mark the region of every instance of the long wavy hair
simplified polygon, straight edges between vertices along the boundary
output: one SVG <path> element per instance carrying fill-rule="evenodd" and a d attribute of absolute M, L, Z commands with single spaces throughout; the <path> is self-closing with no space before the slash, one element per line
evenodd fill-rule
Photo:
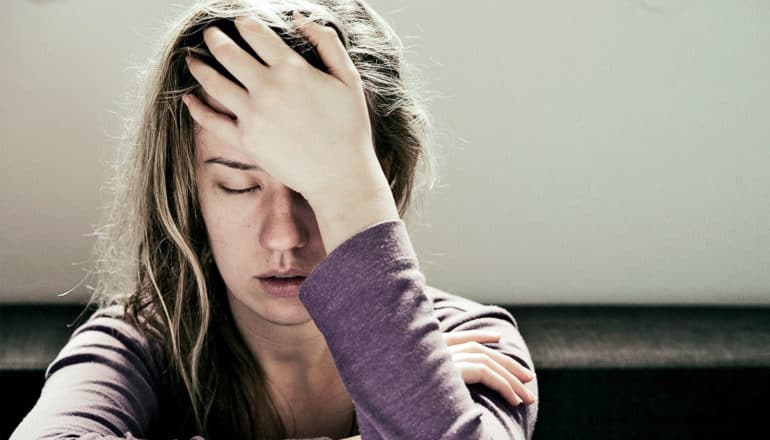
<path fill-rule="evenodd" d="M 169 372 L 188 400 L 195 430 L 209 438 L 285 439 L 287 430 L 267 392 L 264 373 L 248 349 L 234 323 L 225 296 L 225 286 L 212 257 L 196 194 L 193 120 L 180 99 L 187 92 L 202 97 L 203 90 L 187 69 L 184 57 L 192 52 L 231 80 L 238 81 L 218 63 L 204 45 L 202 30 L 215 24 L 253 56 L 257 55 L 239 36 L 232 20 L 245 14 L 260 17 L 294 49 L 317 68 L 327 71 L 316 51 L 291 23 L 292 12 L 297 10 L 322 24 L 335 28 L 363 81 L 376 153 L 384 167 L 402 219 L 407 213 L 416 187 L 423 196 L 436 182 L 436 157 L 429 151 L 431 122 L 425 106 L 426 98 L 418 94 L 420 78 L 415 70 L 407 77 L 403 44 L 383 18 L 362 0 L 210 0 L 197 3 L 171 24 L 139 76 L 140 92 L 135 114 L 126 117 L 109 186 L 115 196 L 106 207 L 103 223 L 95 230 L 94 270 L 97 280 L 90 303 L 103 307 L 122 305 L 125 317 L 158 346 Z"/>

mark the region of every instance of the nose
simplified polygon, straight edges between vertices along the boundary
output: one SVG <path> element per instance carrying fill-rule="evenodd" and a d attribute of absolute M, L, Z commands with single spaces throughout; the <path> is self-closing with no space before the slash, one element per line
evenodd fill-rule
<path fill-rule="evenodd" d="M 268 203 L 264 206 L 267 210 L 260 238 L 262 246 L 277 251 L 285 251 L 304 246 L 307 244 L 309 233 L 305 220 L 305 211 L 309 206 L 301 194 L 281 184 L 271 185 L 270 191 L 264 195 L 268 198 Z"/>

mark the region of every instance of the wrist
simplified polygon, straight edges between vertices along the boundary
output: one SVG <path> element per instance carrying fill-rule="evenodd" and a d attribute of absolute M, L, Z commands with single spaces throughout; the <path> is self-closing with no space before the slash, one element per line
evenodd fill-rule
<path fill-rule="evenodd" d="M 356 234 L 376 224 L 391 220 L 399 220 L 400 218 L 391 190 L 383 174 L 380 177 L 370 178 L 340 182 L 340 185 L 311 197 L 307 200 L 314 212 L 327 255 L 340 245 Z"/>
<path fill-rule="evenodd" d="M 302 191 L 303 197 L 315 208 L 342 199 L 355 197 L 362 194 L 375 193 L 384 188 L 389 188 L 387 180 L 372 147 L 371 154 L 366 154 L 363 159 L 357 160 L 355 168 L 350 167 L 344 174 L 341 172 L 329 177 L 326 182 L 315 182 L 313 189 Z"/>

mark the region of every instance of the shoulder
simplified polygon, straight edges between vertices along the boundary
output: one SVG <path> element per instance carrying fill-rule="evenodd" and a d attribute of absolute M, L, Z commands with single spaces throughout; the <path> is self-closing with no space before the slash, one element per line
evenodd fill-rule
<path fill-rule="evenodd" d="M 147 378 L 158 379 L 159 359 L 160 351 L 158 345 L 150 340 L 142 331 L 134 326 L 126 319 L 123 305 L 115 305 L 96 310 L 84 323 L 75 329 L 68 341 L 54 360 L 48 367 L 45 373 L 45 379 L 49 378 L 55 372 L 67 366 L 85 362 L 94 362 L 108 365 L 119 370 L 128 369 L 138 369 Z"/>
<path fill-rule="evenodd" d="M 159 408 L 158 390 L 160 386 L 162 371 L 154 347 L 142 332 L 125 319 L 121 305 L 97 310 L 83 324 L 79 325 L 45 372 L 45 382 L 35 405 L 16 430 L 14 438 L 46 438 L 56 432 L 56 437 L 80 438 L 83 433 L 98 433 L 102 435 L 121 436 L 128 432 L 143 438 L 150 433 L 158 418 Z"/>
<path fill-rule="evenodd" d="M 497 305 L 483 304 L 461 296 L 453 294 L 427 285 L 424 292 L 433 300 L 434 314 L 439 322 L 440 330 L 444 333 L 458 332 L 469 330 L 486 330 L 500 333 L 499 342 L 484 343 L 484 345 L 510 357 L 535 374 L 535 367 L 529 349 L 520 332 L 517 322 L 508 310 Z M 496 391 L 489 389 L 486 385 L 475 383 L 468 386 L 474 401 L 486 409 L 486 417 L 494 417 L 505 427 L 511 438 L 530 438 L 536 422 L 538 411 L 538 404 L 511 407 Z M 533 381 L 526 383 L 526 389 L 538 396 L 538 383 L 536 377 Z"/>
<path fill-rule="evenodd" d="M 510 312 L 501 306 L 484 304 L 437 288 L 426 285 L 425 291 L 427 296 L 433 300 L 434 314 L 439 323 L 439 328 L 442 333 L 446 333 L 473 330 L 484 330 L 498 332 L 501 336 L 499 342 L 495 343 L 484 344 L 513 358 L 532 371 L 534 371 L 534 365 L 529 349 L 520 332 L 517 322 Z"/>
<path fill-rule="evenodd" d="M 435 287 L 425 285 L 425 293 L 433 301 L 434 314 L 439 321 L 441 331 L 452 331 L 462 326 L 461 330 L 477 329 L 482 328 L 488 324 L 507 325 L 518 329 L 518 323 L 508 310 L 497 305 L 488 305 L 454 294 L 445 291 Z"/>

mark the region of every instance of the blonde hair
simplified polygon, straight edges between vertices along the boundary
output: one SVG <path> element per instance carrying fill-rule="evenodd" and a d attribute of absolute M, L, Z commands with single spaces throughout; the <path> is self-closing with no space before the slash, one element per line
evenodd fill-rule
<path fill-rule="evenodd" d="M 298 10 L 318 22 L 336 29 L 363 81 L 377 155 L 384 166 L 401 216 L 406 216 L 414 188 L 431 189 L 435 181 L 435 159 L 428 153 L 430 120 L 421 98 L 410 84 L 419 78 L 404 76 L 403 45 L 390 26 L 362 0 L 210 0 L 196 4 L 172 24 L 142 76 L 144 93 L 138 118 L 129 118 L 119 146 L 111 188 L 115 194 L 102 224 L 96 231 L 97 242 L 94 248 L 96 283 L 91 301 L 101 307 L 123 304 L 126 318 L 158 344 L 176 384 L 185 388 L 198 434 L 215 438 L 285 438 L 288 432 L 266 390 L 263 370 L 251 355 L 233 322 L 224 294 L 225 286 L 211 255 L 196 193 L 193 122 L 180 97 L 189 91 L 201 97 L 203 90 L 187 69 L 183 57 L 192 52 L 233 80 L 232 76 L 214 59 L 203 44 L 202 29 L 217 24 L 247 51 L 254 53 L 239 37 L 232 24 L 235 17 L 253 14 L 266 22 L 296 51 L 320 69 L 324 69 L 316 52 L 291 24 L 291 12 Z"/>

